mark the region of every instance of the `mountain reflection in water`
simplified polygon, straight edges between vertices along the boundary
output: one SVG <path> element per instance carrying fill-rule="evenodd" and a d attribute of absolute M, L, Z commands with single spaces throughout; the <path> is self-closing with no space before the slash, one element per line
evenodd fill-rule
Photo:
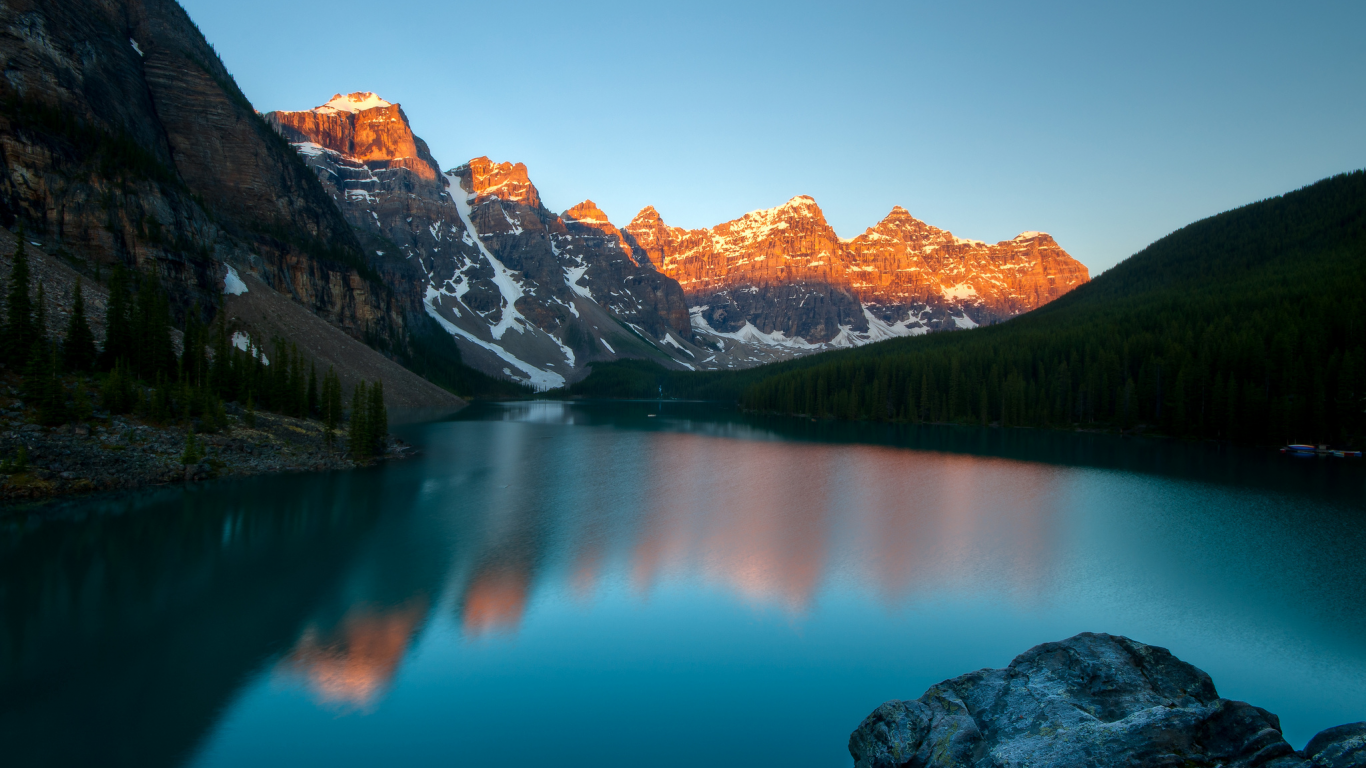
<path fill-rule="evenodd" d="M 425 452 L 416 459 L 356 473 L 260 478 L 69 503 L 45 519 L 11 516 L 0 531 L 0 739 L 17 765 L 332 764 L 510 762 L 501 745 L 524 742 L 564 764 L 601 765 L 607 731 L 619 756 L 674 744 L 658 765 L 762 761 L 825 766 L 838 762 L 846 733 L 877 703 L 986 664 L 999 665 L 1030 645 L 1085 629 L 1132 633 L 1210 667 L 1220 685 L 1280 714 L 1293 741 L 1345 719 L 1366 676 L 1366 592 L 1356 574 L 1364 475 L 1346 464 L 1282 462 L 1245 450 L 1030 431 L 883 427 L 758 418 L 708 405 L 535 403 L 475 406 L 453 421 L 403 428 Z M 790 703 L 774 744 L 755 740 L 736 727 L 773 699 Z M 528 736 L 518 724 L 526 701 L 555 711 Z M 1318 669 L 1342 690 L 1310 696 L 1297 681 Z"/>
<path fill-rule="evenodd" d="M 693 580 L 723 588 L 750 602 L 802 613 L 828 578 L 852 579 L 892 604 L 912 593 L 982 588 L 978 563 L 990 559 L 995 588 L 1025 599 L 1048 576 L 1052 475 L 1011 462 L 942 454 L 920 454 L 879 446 L 794 445 L 771 441 L 718 440 L 709 435 L 664 432 L 627 451 L 611 433 L 588 434 L 584 439 L 603 443 L 577 452 L 572 468 L 541 452 L 535 434 L 491 433 L 492 500 L 472 530 L 461 530 L 462 559 L 479 565 L 454 596 L 465 633 L 514 632 L 538 583 L 563 581 L 588 600 L 599 582 L 621 575 L 645 600 L 659 583 Z M 508 407 L 506 416 L 530 423 L 573 423 L 578 416 L 561 403 L 539 403 Z"/>
<path fill-rule="evenodd" d="M 316 625 L 307 627 L 293 649 L 276 667 L 282 678 L 301 678 L 320 703 L 346 706 L 360 710 L 370 710 L 391 681 L 427 608 L 424 600 L 418 599 L 393 609 L 379 610 L 359 604 L 348 611 L 340 626 L 324 635 Z"/>

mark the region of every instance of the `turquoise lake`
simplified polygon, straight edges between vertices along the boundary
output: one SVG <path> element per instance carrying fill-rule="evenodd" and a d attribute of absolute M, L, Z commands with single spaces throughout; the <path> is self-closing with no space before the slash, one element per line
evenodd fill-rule
<path fill-rule="evenodd" d="M 1366 473 L 1360 461 L 1288 458 L 1267 450 L 1058 432 L 848 424 L 756 417 L 708 404 L 534 402 L 474 405 L 450 420 L 394 428 L 423 452 L 414 459 L 356 472 L 256 478 L 85 499 L 0 518 L 0 741 L 12 766 L 756 766 L 848 767 L 847 736 L 881 701 L 917 697 L 932 683 L 980 668 L 1002 666 L 1034 644 L 1093 630 L 1163 646 L 1211 674 L 1221 694 L 1277 713 L 1297 749 L 1322 728 L 1366 718 Z"/>

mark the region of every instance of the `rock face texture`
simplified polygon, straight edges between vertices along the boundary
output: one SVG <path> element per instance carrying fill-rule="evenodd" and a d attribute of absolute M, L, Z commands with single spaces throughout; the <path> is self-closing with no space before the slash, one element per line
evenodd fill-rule
<path fill-rule="evenodd" d="M 215 53 L 174 0 L 72 0 L 58 3 L 22 0 L 0 4 L 0 59 L 6 72 L 0 90 L 0 224 L 24 226 L 29 236 L 60 256 L 69 257 L 91 277 L 115 263 L 127 264 L 167 285 L 178 317 L 197 305 L 209 316 L 222 288 L 227 264 L 251 274 L 351 335 L 398 349 L 405 341 L 405 315 L 373 273 L 353 232 L 311 173 L 250 106 Z"/>
<path fill-rule="evenodd" d="M 1061 642 L 1042 644 L 1020 655 L 1005 669 L 977 671 L 933 686 L 916 701 L 889 701 L 870 714 L 852 735 L 848 747 L 857 768 L 955 768 L 1080 766 L 1276 768 L 1360 768 L 1366 765 L 1366 722 L 1326 730 L 1310 742 L 1303 753 L 1296 752 L 1282 737 L 1277 716 L 1261 708 L 1219 697 L 1210 676 L 1161 649 L 1116 636 L 1086 633 Z"/>
<path fill-rule="evenodd" d="M 375 169 L 406 168 L 425 181 L 434 183 L 440 171 L 426 144 L 412 133 L 408 119 L 399 106 L 385 101 L 369 92 L 344 95 L 338 94 L 325 104 L 313 110 L 301 112 L 273 112 L 266 118 L 288 138 L 304 142 L 315 136 L 318 144 Z"/>
<path fill-rule="evenodd" d="M 471 204 L 478 205 L 495 198 L 512 203 L 522 204 L 532 209 L 540 209 L 542 205 L 538 192 L 529 178 L 526 166 L 522 163 L 494 163 L 486 157 L 480 157 L 472 160 L 467 164 L 469 169 L 468 177 L 472 195 Z"/>
<path fill-rule="evenodd" d="M 548 389 L 580 377 L 592 361 L 645 356 L 673 368 L 688 366 L 703 350 L 690 346 L 690 318 L 678 282 L 639 262 L 621 233 L 593 203 L 586 202 L 558 216 L 545 208 L 524 164 L 496 163 L 482 156 L 443 174 L 399 106 L 370 93 L 352 93 L 303 112 L 272 112 L 264 116 L 293 146 L 362 240 L 372 262 L 405 307 L 417 307 L 427 320 L 456 339 L 464 361 L 488 373 Z"/>
<path fill-rule="evenodd" d="M 652 206 L 642 210 L 625 229 L 628 238 L 659 271 L 676 278 L 684 290 L 698 328 L 737 338 L 762 338 L 776 344 L 848 346 L 898 335 L 914 335 L 934 330 L 972 327 L 1001 320 L 1040 306 L 1088 280 L 1087 269 L 1071 257 L 1046 233 L 1028 232 L 994 245 L 959 238 L 914 218 L 898 206 L 885 219 L 853 240 L 840 240 L 813 199 L 801 195 L 776 208 L 758 211 L 710 229 L 688 230 L 668 226 Z"/>

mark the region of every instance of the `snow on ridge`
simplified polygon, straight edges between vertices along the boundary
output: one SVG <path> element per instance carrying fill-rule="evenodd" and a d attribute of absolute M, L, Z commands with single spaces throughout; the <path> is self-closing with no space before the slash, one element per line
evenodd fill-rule
<path fill-rule="evenodd" d="M 442 295 L 429 285 L 423 303 L 428 315 L 435 319 L 448 333 L 465 339 L 493 353 L 525 374 L 524 377 L 509 373 L 512 378 L 531 385 L 538 392 L 563 387 L 565 383 L 564 377 L 557 373 L 543 370 L 521 360 L 501 346 L 484 340 L 450 322 L 438 312 L 434 304 L 434 298 Z"/>
<path fill-rule="evenodd" d="M 515 302 L 524 295 L 522 287 L 513 275 L 484 245 L 470 218 L 470 206 L 468 200 L 453 195 L 452 199 L 466 230 L 474 234 L 474 238 L 481 254 L 493 268 L 495 273 L 492 280 L 498 289 L 505 303 L 499 322 L 490 329 L 494 339 L 501 339 L 509 327 L 524 333 L 526 320 L 515 307 Z M 447 173 L 448 179 L 458 187 L 459 178 Z"/>
<path fill-rule="evenodd" d="M 355 113 L 365 110 L 392 106 L 392 104 L 382 99 L 372 92 L 358 92 L 347 95 L 337 94 L 328 102 L 311 111 L 321 114 L 335 114 L 340 112 Z"/>
<path fill-rule="evenodd" d="M 1012 239 L 1015 241 L 1027 240 L 1037 238 L 1043 236 L 1048 236 L 1048 233 L 1036 231 L 1027 231 L 1021 233 Z"/>
<path fill-rule="evenodd" d="M 578 281 L 584 274 L 589 267 L 581 265 L 574 267 L 564 267 L 566 275 L 566 281 L 569 287 L 577 294 L 590 300 L 594 300 L 591 291 L 588 287 L 580 285 Z"/>
<path fill-rule="evenodd" d="M 711 327 L 702 314 L 709 306 L 689 307 L 692 326 L 701 332 L 743 343 L 805 351 L 856 347 L 893 338 L 924 335 L 930 331 L 924 322 L 923 311 L 919 315 L 909 313 L 905 319 L 890 324 L 873 315 L 867 306 L 863 304 L 863 313 L 868 325 L 868 331 L 860 332 L 847 325 L 840 326 L 840 332 L 828 342 L 811 343 L 800 337 L 788 338 L 781 330 L 765 334 L 748 321 L 736 332 L 721 332 Z M 962 324 L 973 322 L 964 315 L 963 320 L 955 319 L 961 327 L 976 327 Z"/>
<path fill-rule="evenodd" d="M 690 318 L 692 326 L 706 333 L 744 343 L 783 347 L 792 349 L 815 350 L 825 348 L 824 344 L 811 344 L 801 337 L 788 338 L 782 331 L 777 330 L 767 334 L 761 331 L 748 320 L 737 332 L 724 332 L 714 329 L 700 314 L 709 307 L 701 306 L 699 307 L 690 307 Z"/>
<path fill-rule="evenodd" d="M 305 141 L 292 143 L 292 145 L 300 155 L 307 157 L 316 157 L 332 151 L 313 142 Z"/>

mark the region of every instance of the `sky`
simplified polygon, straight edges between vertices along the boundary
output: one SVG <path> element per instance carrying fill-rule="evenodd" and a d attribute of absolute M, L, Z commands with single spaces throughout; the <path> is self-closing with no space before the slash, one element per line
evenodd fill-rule
<path fill-rule="evenodd" d="M 841 238 L 855 237 L 899 204 L 924 221 L 963 237 L 996 242 L 1033 229 L 1050 233 L 1094 275 L 1187 223 L 1366 165 L 1366 2 L 951 2 L 487 2 L 420 0 L 180 0 L 258 110 L 304 110 L 324 103 L 336 92 L 373 91 L 401 107 L 444 169 L 477 157 L 525 163 L 548 208 L 559 212 L 590 198 L 623 227 L 643 206 L 654 205 L 671 226 L 708 227 L 804 194 L 814 197 Z"/>

